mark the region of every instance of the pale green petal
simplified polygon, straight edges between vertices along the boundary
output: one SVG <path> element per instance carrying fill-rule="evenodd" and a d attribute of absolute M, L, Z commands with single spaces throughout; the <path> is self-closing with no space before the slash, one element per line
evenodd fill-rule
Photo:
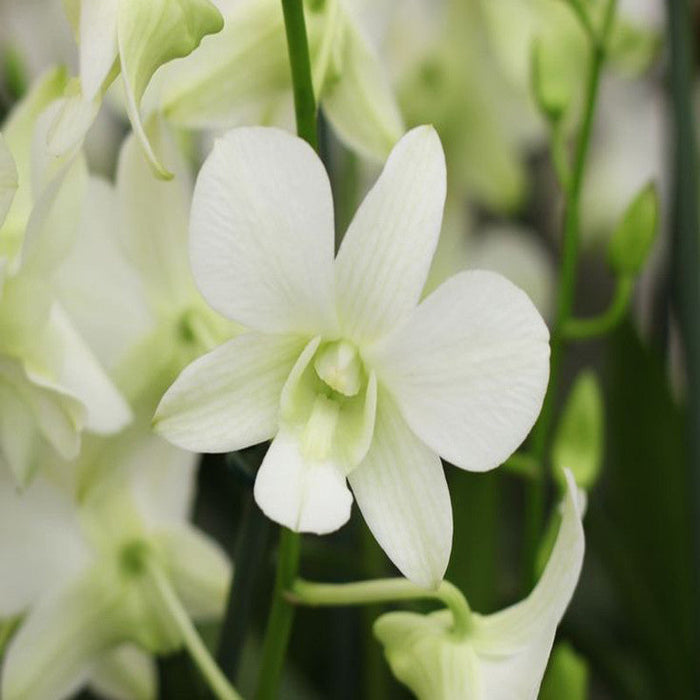
<path fill-rule="evenodd" d="M 132 135 L 124 142 L 119 158 L 117 177 L 121 240 L 131 262 L 141 275 L 151 309 L 156 313 L 180 309 L 198 295 L 194 287 L 187 251 L 189 212 L 192 194 L 191 174 L 165 126 L 153 118 L 145 127 L 151 141 L 166 158 L 176 175 L 175 181 L 167 182 L 155 179 L 136 137 Z"/>
<path fill-rule="evenodd" d="M 102 94 L 100 93 L 91 100 L 86 99 L 83 94 L 79 93 L 67 97 L 60 101 L 47 136 L 48 151 L 55 156 L 59 156 L 70 153 L 75 149 L 81 147 L 89 130 L 97 117 L 102 103 Z"/>
<path fill-rule="evenodd" d="M 189 525 L 183 523 L 153 534 L 153 539 L 164 559 L 166 571 L 180 599 L 191 616 L 196 619 L 210 619 L 220 617 L 224 611 L 232 575 L 232 566 L 222 548 L 210 538 Z"/>
<path fill-rule="evenodd" d="M 171 177 L 154 152 L 143 125 L 140 113 L 140 103 L 147 86 L 157 69 L 162 65 L 174 59 L 186 56 L 196 49 L 204 36 L 221 31 L 224 22 L 216 7 L 207 0 L 148 0 L 120 0 L 118 10 L 118 40 L 122 71 L 127 99 L 127 110 L 135 133 L 141 142 L 149 161 L 161 177 Z"/>
<path fill-rule="evenodd" d="M 131 645 L 124 645 L 101 656 L 93 672 L 90 681 L 90 686 L 100 694 L 113 700 L 156 700 L 158 681 L 156 664 L 152 656 Z"/>
<path fill-rule="evenodd" d="M 117 37 L 117 19 L 120 0 L 80 0 L 80 29 L 79 33 L 80 51 L 80 75 L 83 93 L 87 102 L 91 102 L 99 95 L 116 59 L 118 54 Z"/>
<path fill-rule="evenodd" d="M 127 425 L 132 417 L 131 410 L 88 346 L 75 330 L 62 308 L 57 304 L 53 307 L 50 322 L 51 339 L 61 351 L 61 359 L 57 374 L 57 383 L 82 403 L 86 410 L 86 429 L 99 434 L 108 434 L 117 432 Z"/>
<path fill-rule="evenodd" d="M 370 529 L 380 545 L 400 571 L 408 578 L 425 587 L 436 587 L 446 571 L 452 544 L 452 511 L 448 488 L 439 457 L 422 443 L 407 426 L 395 404 L 384 391 L 379 393 L 373 442 L 364 460 L 348 477 L 359 507 Z"/>
<path fill-rule="evenodd" d="M 567 490 L 562 506 L 562 520 L 555 544 L 544 572 L 531 594 L 521 602 L 497 613 L 481 618 L 474 635 L 474 644 L 481 656 L 515 654 L 526 651 L 532 645 L 545 646 L 544 662 L 549 654 L 556 629 L 574 593 L 583 563 L 585 543 L 581 511 L 576 485 L 571 472 L 566 470 Z M 529 671 L 540 680 L 544 671 L 544 664 Z"/>
<path fill-rule="evenodd" d="M 546 390 L 549 373 L 549 332 L 533 304 L 524 293 L 500 275 L 484 271 L 468 271 L 454 276 L 423 301 L 409 321 L 372 351 L 369 361 L 377 372 L 378 378 L 393 395 L 411 428 L 432 449 L 455 465 L 473 471 L 483 471 L 499 466 L 524 440 L 538 416 Z"/>
<path fill-rule="evenodd" d="M 122 599 L 118 587 L 105 586 L 103 581 L 97 581 L 92 573 L 88 572 L 61 588 L 34 607 L 23 623 L 7 650 L 2 677 L 2 696 L 4 700 L 60 700 L 70 695 L 88 682 L 103 653 L 123 639 L 120 611 Z"/>
<path fill-rule="evenodd" d="M 162 113 L 171 123 L 190 128 L 222 129 L 236 126 L 262 124 L 283 125 L 289 120 L 285 117 L 292 112 L 291 80 L 283 17 L 279 0 L 256 0 L 239 3 L 227 14 L 224 29 L 218 34 L 207 38 L 195 53 L 166 67 L 161 102 Z"/>
<path fill-rule="evenodd" d="M 336 80 L 331 79 L 330 84 L 320 93 L 324 113 L 342 141 L 361 155 L 379 161 L 384 161 L 395 144 L 404 133 L 403 121 L 382 64 L 368 43 L 349 18 L 345 18 L 344 27 L 339 39 L 342 43 L 339 53 L 340 72 Z"/>
<path fill-rule="evenodd" d="M 226 452 L 240 449 L 270 439 L 277 432 L 281 391 L 289 374 L 305 344 L 305 340 L 292 336 L 271 336 L 248 332 L 237 337 L 197 360 L 184 370 L 162 399 L 154 419 L 156 431 L 172 443 L 189 450 L 201 452 Z"/>
<path fill-rule="evenodd" d="M 407 317 L 417 303 L 426 280 L 439 235 L 446 190 L 445 160 L 440 141 L 433 128 L 425 126 L 416 128 L 403 137 L 392 152 L 380 177 L 359 208 L 346 233 L 335 264 L 338 311 L 344 335 L 360 343 L 372 342 L 382 336 Z"/>
<path fill-rule="evenodd" d="M 283 427 L 274 439 L 257 474 L 254 491 L 256 503 L 270 519 L 297 532 L 309 532 L 320 535 L 335 531 L 349 520 L 353 498 L 347 485 L 343 466 L 330 460 L 311 460 L 302 453 L 300 435 Z"/>
<path fill-rule="evenodd" d="M 4 573 L 0 579 L 0 618 L 7 618 L 22 613 L 38 600 L 50 587 L 59 586 L 80 571 L 87 562 L 88 550 L 80 529 L 76 509 L 69 494 L 44 479 L 38 479 L 21 493 L 7 475 L 0 471 L 0 570 Z M 0 415 L 6 415 L 4 403 Z"/>
<path fill-rule="evenodd" d="M 495 700 L 495 696 L 484 694 L 476 655 L 467 641 L 459 642 L 450 636 L 451 617 L 446 610 L 428 615 L 405 612 L 393 612 L 381 616 L 374 625 L 374 634 L 384 646 L 385 655 L 395 677 L 409 688 L 419 700 Z M 522 697 L 516 694 L 511 699 Z"/>
<path fill-rule="evenodd" d="M 190 253 L 193 272 L 198 286 L 209 303 L 223 315 L 256 330 L 273 333 L 333 333 L 335 326 L 333 283 L 334 228 L 332 195 L 327 174 L 320 159 L 306 142 L 278 129 L 246 127 L 232 130 L 217 142 L 199 174 L 193 200 L 190 233 Z"/>
<path fill-rule="evenodd" d="M 18 172 L 13 157 L 8 148 L 3 137 L 0 133 L 0 228 L 3 223 L 10 207 L 18 187 Z"/>

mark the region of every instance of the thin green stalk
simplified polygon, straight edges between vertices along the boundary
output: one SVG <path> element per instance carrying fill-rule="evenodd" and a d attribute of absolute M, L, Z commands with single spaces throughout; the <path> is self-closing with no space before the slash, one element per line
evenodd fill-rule
<path fill-rule="evenodd" d="M 529 589 L 535 581 L 535 566 L 537 551 L 544 524 L 545 499 L 547 483 L 546 458 L 551 435 L 563 352 L 565 344 L 563 330 L 572 314 L 576 281 L 579 246 L 580 200 L 592 131 L 601 74 L 606 55 L 606 46 L 616 8 L 616 0 L 609 0 L 598 39 L 591 41 L 588 76 L 584 101 L 585 109 L 581 128 L 577 143 L 569 185 L 565 192 L 566 204 L 563 228 L 563 246 L 556 313 L 551 335 L 551 358 L 549 383 L 540 416 L 532 435 L 532 454 L 542 467 L 538 478 L 532 481 L 527 490 L 524 539 L 524 588 Z"/>
<path fill-rule="evenodd" d="M 303 5 L 303 0 L 281 0 L 283 9 L 293 87 L 297 134 L 311 145 L 314 150 L 318 150 L 316 107 Z"/>
<path fill-rule="evenodd" d="M 181 634 L 185 647 L 211 689 L 219 700 L 243 700 L 237 692 L 230 684 L 211 656 L 166 576 L 158 565 L 149 562 L 146 569 L 151 581 L 159 595 L 161 600 Z"/>
<path fill-rule="evenodd" d="M 608 308 L 601 314 L 591 318 L 581 319 L 569 318 L 563 329 L 563 335 L 568 340 L 579 340 L 595 338 L 606 334 L 613 330 L 624 318 L 632 298 L 634 286 L 634 280 L 630 277 L 622 277 L 618 279 L 614 296 Z"/>
<path fill-rule="evenodd" d="M 264 638 L 262 660 L 256 698 L 260 700 L 272 700 L 277 697 L 281 674 L 293 624 L 294 609 L 283 595 L 298 575 L 301 543 L 299 534 L 282 527 L 279 541 L 277 571 L 272 605 Z M 305 21 L 303 0 L 281 0 L 284 17 L 293 87 L 297 132 L 314 150 L 318 151 L 317 114 Z"/>
<path fill-rule="evenodd" d="M 256 697 L 259 700 L 272 700 L 277 697 L 281 674 L 292 628 L 294 613 L 294 607 L 285 596 L 285 592 L 291 587 L 297 575 L 300 558 L 300 535 L 284 527 L 280 535 L 277 570 L 272 607 L 268 621 L 263 647 L 261 668 Z"/>
<path fill-rule="evenodd" d="M 390 578 L 342 584 L 332 584 L 318 583 L 301 580 L 294 581 L 286 596 L 292 603 L 310 606 L 331 606 L 364 605 L 425 599 L 438 600 L 451 610 L 453 617 L 453 633 L 460 637 L 468 634 L 472 627 L 472 614 L 468 604 L 461 592 L 454 585 L 447 581 L 442 581 L 438 588 L 433 590 L 422 588 L 406 579 L 396 578 Z"/>

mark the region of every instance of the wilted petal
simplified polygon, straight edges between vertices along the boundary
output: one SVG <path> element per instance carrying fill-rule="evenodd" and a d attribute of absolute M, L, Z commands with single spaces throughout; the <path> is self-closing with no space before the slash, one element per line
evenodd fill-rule
<path fill-rule="evenodd" d="M 164 557 L 165 567 L 168 574 L 178 595 L 191 616 L 196 619 L 208 619 L 215 618 L 223 613 L 231 580 L 232 568 L 230 562 L 221 547 L 211 539 L 189 525 L 183 523 L 155 533 L 153 537 Z"/>
<path fill-rule="evenodd" d="M 403 574 L 418 584 L 427 587 L 434 587 L 441 581 L 448 564 L 452 541 L 452 509 L 446 481 L 439 457 L 416 437 L 406 424 L 395 404 L 385 392 L 380 392 L 377 403 L 377 414 L 373 441 L 365 460 L 348 476 L 353 492 L 368 526 L 383 549 Z"/>
<path fill-rule="evenodd" d="M 335 264 L 339 315 L 344 333 L 355 341 L 368 342 L 381 337 L 407 316 L 417 303 L 424 285 L 439 236 L 446 186 L 445 161 L 439 138 L 432 127 L 424 126 L 410 131 L 394 148 L 379 179 L 361 205 L 347 231 Z"/>
<path fill-rule="evenodd" d="M 199 288 L 212 306 L 225 316 L 257 330 L 276 333 L 290 332 L 315 334 L 334 327 L 333 264 L 334 245 L 333 204 L 328 177 L 320 160 L 307 143 L 280 130 L 265 128 L 242 128 L 231 131 L 218 142 L 199 173 L 192 207 L 190 251 L 193 271 Z"/>
<path fill-rule="evenodd" d="M 160 66 L 174 59 L 186 56 L 196 49 L 205 35 L 220 31 L 223 26 L 223 20 L 216 7 L 207 0 L 148 0 L 119 0 L 118 15 L 118 44 L 126 96 L 126 107 L 135 133 L 139 140 L 149 161 L 159 175 L 167 179 L 172 176 L 162 165 L 149 140 L 140 115 L 140 103 L 149 82 Z"/>
<path fill-rule="evenodd" d="M 329 460 L 323 461 L 308 460 L 301 452 L 299 437 L 289 430 L 283 428 L 274 439 L 257 474 L 254 491 L 257 504 L 269 518 L 297 532 L 311 532 L 317 534 L 324 534 L 337 530 L 349 519 L 352 503 L 352 495 L 347 487 L 343 466 Z"/>
<path fill-rule="evenodd" d="M 471 271 L 455 275 L 422 303 L 410 320 L 374 349 L 371 361 L 380 379 L 394 396 L 409 425 L 422 440 L 445 459 L 458 466 L 473 471 L 484 471 L 500 465 L 526 437 L 539 413 L 546 389 L 549 372 L 549 331 L 529 298 L 511 283 L 497 274 L 483 271 Z"/>
<path fill-rule="evenodd" d="M 277 432 L 281 391 L 287 378 L 306 341 L 294 336 L 273 336 L 254 333 L 247 333 L 233 339 L 197 360 L 184 370 L 162 399 L 154 419 L 157 432 L 176 445 L 193 451 L 206 452 L 224 452 L 236 450 L 270 439 Z"/>
<path fill-rule="evenodd" d="M 102 696 L 108 697 L 112 700 L 156 700 L 157 694 L 157 670 L 155 661 L 152 656 L 131 645 L 124 645 L 116 649 L 103 654 L 91 676 L 90 685 Z"/>

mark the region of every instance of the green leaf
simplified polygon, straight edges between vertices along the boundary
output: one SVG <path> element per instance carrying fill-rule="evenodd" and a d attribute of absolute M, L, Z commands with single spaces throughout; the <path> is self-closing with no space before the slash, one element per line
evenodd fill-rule
<path fill-rule="evenodd" d="M 562 469 L 567 468 L 571 470 L 578 486 L 588 491 L 595 483 L 599 475 L 602 461 L 604 440 L 603 405 L 600 387 L 595 374 L 591 371 L 584 371 L 577 378 L 568 398 L 556 432 L 552 449 L 552 462 L 554 469 L 554 476 L 563 490 L 567 487 Z"/>
<path fill-rule="evenodd" d="M 565 643 L 558 643 L 552 653 L 539 695 L 539 700 L 588 700 L 588 666 L 584 658 L 577 653 L 571 646 Z"/>
<path fill-rule="evenodd" d="M 219 32 L 223 27 L 223 19 L 216 7 L 206 0 L 121 0 L 119 7 L 118 26 L 118 39 L 122 71 L 127 97 L 127 110 L 135 132 L 139 138 L 150 162 L 159 176 L 169 180 L 172 176 L 161 163 L 150 144 L 141 120 L 140 109 L 141 100 L 152 77 L 161 66 L 177 58 L 185 57 L 195 50 L 206 35 Z"/>
<path fill-rule="evenodd" d="M 615 272 L 621 275 L 638 275 L 644 265 L 654 244 L 658 228 L 658 211 L 659 207 L 658 194 L 654 184 L 649 182 L 638 194 L 625 211 L 610 241 L 608 248 L 608 260 L 611 267 Z"/>

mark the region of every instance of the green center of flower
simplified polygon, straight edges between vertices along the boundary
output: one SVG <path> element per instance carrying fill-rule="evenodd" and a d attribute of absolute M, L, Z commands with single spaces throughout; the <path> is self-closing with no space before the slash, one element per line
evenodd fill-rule
<path fill-rule="evenodd" d="M 314 367 L 319 378 L 331 389 L 347 397 L 357 396 L 362 386 L 363 374 L 362 362 L 356 349 L 351 343 L 345 341 L 338 341 L 328 345 L 320 350 L 314 359 Z"/>

